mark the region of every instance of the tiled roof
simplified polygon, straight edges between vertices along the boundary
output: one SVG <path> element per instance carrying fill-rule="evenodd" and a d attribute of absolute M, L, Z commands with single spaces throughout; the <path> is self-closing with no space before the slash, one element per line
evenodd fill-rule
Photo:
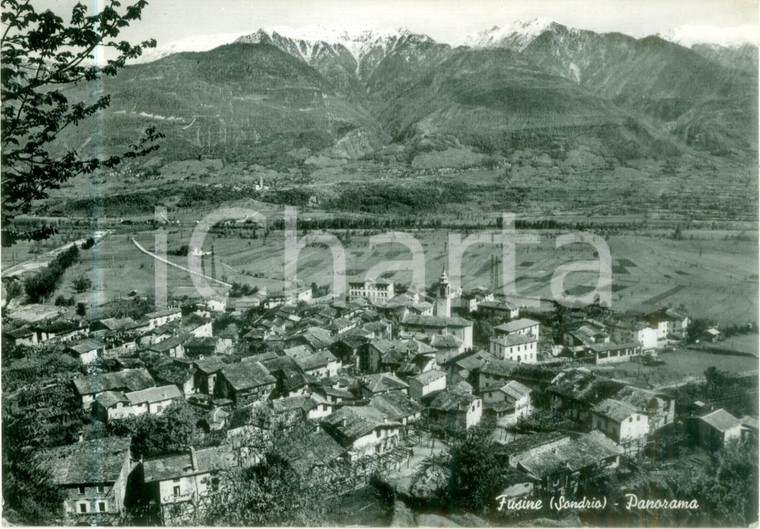
<path fill-rule="evenodd" d="M 337 362 L 336 358 L 329 350 L 323 350 L 304 357 L 298 358 L 295 361 L 304 372 L 324 367 L 331 363 Z"/>
<path fill-rule="evenodd" d="M 79 354 L 87 353 L 100 347 L 99 343 L 91 339 L 85 339 L 76 344 L 68 347 L 68 349 L 73 350 Z"/>
<path fill-rule="evenodd" d="M 120 402 L 125 403 L 129 403 L 129 399 L 127 399 L 124 393 L 119 391 L 105 391 L 97 396 L 94 400 L 106 409 L 111 407 Z"/>
<path fill-rule="evenodd" d="M 521 318 L 500 325 L 494 328 L 494 330 L 502 331 L 507 333 L 514 332 L 527 328 L 534 326 L 539 325 L 539 322 L 531 319 L 525 318 Z"/>
<path fill-rule="evenodd" d="M 148 402 L 149 403 L 158 402 L 169 399 L 182 399 L 182 394 L 175 384 L 172 384 L 163 386 L 127 393 L 125 395 L 132 405 Z"/>
<path fill-rule="evenodd" d="M 176 314 L 181 312 L 181 309 L 177 308 L 166 308 L 146 314 L 145 317 L 150 319 L 162 317 Z"/>
<path fill-rule="evenodd" d="M 700 418 L 703 421 L 722 432 L 732 429 L 741 424 L 739 420 L 722 408 Z"/>
<path fill-rule="evenodd" d="M 293 347 L 287 348 L 283 350 L 283 353 L 288 356 L 295 359 L 306 357 L 312 354 L 312 350 L 309 346 L 305 345 L 299 345 Z"/>
<path fill-rule="evenodd" d="M 446 373 L 440 370 L 431 370 L 421 374 L 417 376 L 413 379 L 424 386 L 433 382 L 441 378 L 446 378 Z"/>
<path fill-rule="evenodd" d="M 387 391 L 408 389 L 409 385 L 394 375 L 389 373 L 380 373 L 376 374 L 366 375 L 361 378 L 361 384 L 371 392 L 376 393 Z"/>
<path fill-rule="evenodd" d="M 639 413 L 636 408 L 626 403 L 613 399 L 606 399 L 598 403 L 594 408 L 594 412 L 602 416 L 610 419 L 618 423 L 622 423 L 626 419 L 637 413 Z"/>
<path fill-rule="evenodd" d="M 500 344 L 508 347 L 518 345 L 536 342 L 536 337 L 532 335 L 512 334 L 508 335 L 502 335 L 491 340 Z"/>
<path fill-rule="evenodd" d="M 400 426 L 400 424 L 392 421 L 383 413 L 377 409 L 371 406 L 349 406 L 341 408 L 323 420 L 323 423 L 328 427 L 336 430 L 341 433 L 346 440 L 351 441 L 370 433 L 378 426 L 386 425 L 391 426 Z"/>
<path fill-rule="evenodd" d="M 253 357 L 246 357 L 240 363 L 228 364 L 222 371 L 223 375 L 235 390 L 247 389 L 275 383 L 275 379 L 264 366 Z"/>
<path fill-rule="evenodd" d="M 519 382 L 515 380 L 511 380 L 501 387 L 501 391 L 502 391 L 511 398 L 515 400 L 518 400 L 528 395 L 531 393 L 531 389 Z"/>
<path fill-rule="evenodd" d="M 458 317 L 433 316 L 427 315 L 422 315 L 406 314 L 401 322 L 405 325 L 416 327 L 428 327 L 445 328 L 450 327 L 459 328 L 472 326 L 474 322 Z"/>
<path fill-rule="evenodd" d="M 452 335 L 436 335 L 431 336 L 430 343 L 433 348 L 455 348 L 457 349 L 462 346 L 463 342 L 460 338 Z"/>
<path fill-rule="evenodd" d="M 539 478 L 543 478 L 560 471 L 576 471 L 596 465 L 600 460 L 621 454 L 622 449 L 600 432 L 595 431 L 588 434 L 585 434 L 574 440 L 569 437 L 565 437 L 519 454 L 511 456 L 513 462 L 518 464 L 531 474 Z"/>
<path fill-rule="evenodd" d="M 463 391 L 456 391 L 447 389 L 439 393 L 430 404 L 430 409 L 441 411 L 466 411 L 470 405 L 476 398 L 470 393 Z"/>
<path fill-rule="evenodd" d="M 385 414 L 391 420 L 400 422 L 403 419 L 422 412 L 422 406 L 411 399 L 401 392 L 390 392 L 390 393 L 374 396 L 371 399 L 370 405 Z"/>
<path fill-rule="evenodd" d="M 167 456 L 143 461 L 144 482 L 148 483 L 173 479 L 232 468 L 236 465 L 236 459 L 233 450 L 228 446 L 222 446 L 195 450 L 195 458 L 189 453 Z"/>
<path fill-rule="evenodd" d="M 127 369 L 112 373 L 98 373 L 76 378 L 72 381 L 76 390 L 79 395 L 90 395 L 108 390 L 136 391 L 155 386 L 155 382 L 149 373 L 145 368 L 137 368 L 135 369 Z"/>
<path fill-rule="evenodd" d="M 221 371 L 226 365 L 220 357 L 216 356 L 210 356 L 200 359 L 194 360 L 194 363 L 198 370 L 207 374 L 212 374 Z"/>
<path fill-rule="evenodd" d="M 119 475 L 129 453 L 131 442 L 131 438 L 115 437 L 106 437 L 51 449 L 40 453 L 40 461 L 42 465 L 50 469 L 55 484 L 62 485 L 94 484 L 115 482 Z"/>
<path fill-rule="evenodd" d="M 281 448 L 285 458 L 298 474 L 305 475 L 315 466 L 328 464 L 341 456 L 344 450 L 330 435 L 320 429 L 307 437 L 293 436 L 285 436 Z"/>

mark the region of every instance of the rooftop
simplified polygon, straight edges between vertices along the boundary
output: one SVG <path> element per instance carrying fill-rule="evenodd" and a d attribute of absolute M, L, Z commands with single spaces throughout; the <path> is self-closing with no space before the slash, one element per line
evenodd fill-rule
<path fill-rule="evenodd" d="M 405 325 L 420 327 L 428 327 L 445 328 L 450 327 L 459 328 L 472 326 L 474 322 L 458 317 L 433 316 L 427 315 L 406 314 L 401 322 Z"/>
<path fill-rule="evenodd" d="M 169 399 L 182 399 L 182 394 L 178 388 L 173 384 L 163 386 L 127 393 L 125 395 L 132 405 L 144 403 L 149 403 L 160 402 Z"/>
<path fill-rule="evenodd" d="M 235 390 L 240 390 L 258 387 L 264 385 L 273 384 L 277 381 L 262 364 L 253 357 L 246 357 L 241 362 L 234 364 L 228 364 L 222 371 L 225 377 Z"/>
<path fill-rule="evenodd" d="M 699 418 L 703 421 L 712 426 L 719 431 L 724 432 L 741 425 L 741 422 L 735 417 L 723 409 L 722 408 Z"/>
<path fill-rule="evenodd" d="M 442 378 L 446 378 L 446 372 L 439 370 L 429 370 L 413 378 L 417 382 L 424 386 Z"/>
<path fill-rule="evenodd" d="M 109 390 L 137 391 L 155 386 L 155 382 L 149 373 L 145 368 L 137 368 L 135 369 L 127 369 L 112 373 L 97 373 L 73 379 L 73 383 L 78 394 L 81 395 L 90 395 Z"/>
<path fill-rule="evenodd" d="M 131 439 L 120 437 L 106 437 L 51 449 L 41 452 L 40 458 L 41 464 L 50 469 L 55 485 L 69 485 L 111 483 L 116 481 L 129 454 Z"/>
<path fill-rule="evenodd" d="M 366 375 L 361 378 L 361 385 L 373 393 L 377 393 L 395 390 L 401 390 L 408 389 L 409 385 L 391 373 L 381 373 L 377 374 Z"/>
<path fill-rule="evenodd" d="M 507 333 L 514 332 L 525 329 L 530 327 L 539 325 L 539 322 L 531 319 L 526 318 L 522 318 L 499 325 L 493 329 Z"/>
<path fill-rule="evenodd" d="M 346 440 L 351 441 L 370 433 L 378 426 L 401 426 L 396 422 L 390 421 L 388 417 L 382 412 L 376 408 L 371 406 L 350 406 L 343 407 L 324 419 L 323 422 L 326 426 L 334 429 L 341 433 Z"/>
<path fill-rule="evenodd" d="M 236 465 L 236 459 L 232 450 L 229 446 L 223 446 L 194 450 L 187 453 L 167 456 L 146 460 L 143 463 L 144 479 L 145 483 L 161 481 L 206 473 L 231 468 Z"/>

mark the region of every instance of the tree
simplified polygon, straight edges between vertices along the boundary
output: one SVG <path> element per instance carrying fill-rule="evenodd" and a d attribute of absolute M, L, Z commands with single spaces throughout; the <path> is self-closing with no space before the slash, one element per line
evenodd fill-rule
<path fill-rule="evenodd" d="M 92 280 L 88 277 L 83 275 L 76 278 L 72 281 L 72 285 L 77 293 L 82 293 L 88 291 L 92 286 Z"/>
<path fill-rule="evenodd" d="M 76 314 L 81 317 L 85 316 L 87 312 L 87 308 L 85 303 L 83 302 L 78 302 L 76 308 Z"/>
<path fill-rule="evenodd" d="M 2 106 L 0 113 L 3 176 L 1 189 L 2 205 L 0 213 L 3 246 L 9 246 L 19 240 L 46 239 L 56 231 L 51 225 L 25 227 L 13 222 L 18 215 L 30 213 L 36 202 L 47 197 L 49 190 L 55 189 L 74 176 L 93 173 L 102 168 L 113 168 L 123 160 L 145 155 L 158 148 L 155 142 L 163 136 L 152 127 L 124 153 L 107 157 L 82 157 L 76 150 L 62 146 L 58 140 L 62 131 L 80 124 L 109 106 L 110 95 L 102 95 L 93 101 L 69 102 L 70 89 L 78 84 L 95 82 L 105 76 L 112 76 L 125 66 L 127 60 L 140 56 L 143 49 L 155 47 L 155 40 L 145 41 L 137 45 L 116 39 L 121 31 L 140 18 L 147 1 L 140 0 L 123 8 L 118 0 L 107 0 L 98 14 L 88 15 L 86 6 L 80 2 L 74 6 L 68 23 L 50 10 L 38 12 L 30 0 L 1 0 L 3 31 L 0 41 L 2 68 L 0 72 Z M 93 60 L 97 49 L 114 49 L 117 57 L 96 65 Z"/>
<path fill-rule="evenodd" d="M 185 404 L 173 404 L 164 410 L 161 415 L 146 414 L 108 423 L 111 433 L 117 435 L 132 435 L 132 453 L 134 457 L 151 457 L 171 453 L 178 453 L 186 451 L 188 447 L 200 444 L 202 432 L 197 426 L 197 418 L 191 408 Z"/>

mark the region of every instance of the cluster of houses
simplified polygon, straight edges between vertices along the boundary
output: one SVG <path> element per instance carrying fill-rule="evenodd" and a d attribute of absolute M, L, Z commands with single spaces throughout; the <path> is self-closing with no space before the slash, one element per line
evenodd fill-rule
<path fill-rule="evenodd" d="M 221 330 L 212 324 L 216 317 L 229 312 L 224 301 L 216 298 L 198 303 L 192 312 L 169 307 L 145 315 L 139 322 L 130 318 L 105 318 L 73 330 L 36 324 L 5 334 L 17 344 L 31 345 L 60 340 L 64 352 L 78 358 L 89 372 L 71 381 L 76 394 L 93 419 L 105 423 L 146 414 L 160 415 L 172 404 L 186 403 L 204 411 L 206 431 L 224 432 L 225 440 L 218 447 L 188 447 L 188 451 L 135 462 L 129 455 L 130 439 L 108 437 L 50 450 L 41 457 L 53 467 L 54 480 L 65 492 L 65 511 L 73 520 L 120 515 L 129 499 L 128 481 L 146 500 L 161 507 L 166 523 L 176 522 L 167 509 L 204 496 L 218 471 L 256 460 L 256 454 L 242 454 L 241 436 L 254 427 L 250 424 L 231 428 L 231 417 L 242 410 L 274 417 L 294 417 L 315 427 L 308 443 L 293 447 L 293 464 L 305 473 L 316 467 L 402 459 L 421 430 L 442 437 L 460 435 L 490 415 L 504 428 L 533 416 L 537 394 L 548 396 L 549 407 L 575 423 L 574 434 L 532 435 L 510 442 L 511 464 L 517 476 L 509 494 L 527 494 L 536 487 L 571 492 L 592 469 L 615 465 L 621 455 L 643 449 L 652 434 L 675 423 L 674 399 L 662 394 L 603 377 L 583 367 L 564 368 L 542 344 L 542 322 L 521 316 L 521 309 L 483 289 L 451 294 L 445 271 L 428 294 L 411 290 L 396 295 L 393 283 L 378 281 L 351 282 L 347 300 L 313 300 L 306 295 L 267 299 L 242 333 L 234 322 Z M 577 358 L 591 358 L 594 363 L 632 361 L 673 337 L 684 337 L 689 317 L 667 309 L 638 321 L 615 319 L 603 323 L 589 319 L 565 334 L 563 348 Z M 712 444 L 739 436 L 753 425 L 719 410 L 700 417 L 696 426 Z M 487 344 L 475 344 L 473 312 L 500 320 Z"/>

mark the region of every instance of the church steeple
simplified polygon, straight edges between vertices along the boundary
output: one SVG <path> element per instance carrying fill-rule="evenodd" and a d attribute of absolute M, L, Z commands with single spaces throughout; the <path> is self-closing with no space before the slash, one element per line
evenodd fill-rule
<path fill-rule="evenodd" d="M 435 315 L 448 317 L 451 315 L 450 298 L 450 287 L 447 274 L 444 267 L 435 289 L 436 295 L 434 309 Z"/>

